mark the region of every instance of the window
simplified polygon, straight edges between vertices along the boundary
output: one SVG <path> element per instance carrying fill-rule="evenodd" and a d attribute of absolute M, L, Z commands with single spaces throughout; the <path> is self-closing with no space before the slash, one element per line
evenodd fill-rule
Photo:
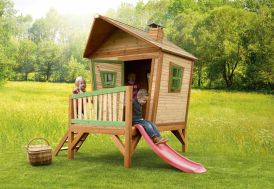
<path fill-rule="evenodd" d="M 117 73 L 116 72 L 106 71 L 101 71 L 100 74 L 103 88 L 111 88 L 116 86 L 116 77 Z"/>
<path fill-rule="evenodd" d="M 169 92 L 180 92 L 182 83 L 183 73 L 183 67 L 176 65 L 172 63 L 170 63 L 170 67 L 169 84 Z"/>

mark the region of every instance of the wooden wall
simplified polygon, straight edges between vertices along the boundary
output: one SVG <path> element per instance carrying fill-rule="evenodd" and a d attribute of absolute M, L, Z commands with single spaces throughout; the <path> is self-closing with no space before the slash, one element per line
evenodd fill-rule
<path fill-rule="evenodd" d="M 92 56 L 91 58 L 93 59 L 111 57 L 109 58 L 120 56 L 135 54 L 149 53 L 158 51 L 158 49 L 154 47 L 150 44 L 131 35 L 121 30 L 117 29 L 113 33 L 98 49 Z"/>
<path fill-rule="evenodd" d="M 186 59 L 165 53 L 164 52 L 163 58 L 162 73 L 160 85 L 158 105 L 156 117 L 156 123 L 163 123 L 184 122 L 185 120 L 187 106 L 188 92 L 190 79 L 191 67 L 191 61 Z M 170 62 L 181 66 L 184 68 L 182 84 L 180 93 L 169 93 L 168 91 L 169 75 L 169 68 Z"/>
<path fill-rule="evenodd" d="M 97 89 L 102 89 L 101 77 L 100 76 L 100 71 L 115 71 L 117 73 L 116 80 L 116 87 L 121 86 L 121 66 L 123 65 L 119 64 L 105 63 L 95 63 L 95 69 L 96 83 Z"/>
<path fill-rule="evenodd" d="M 154 101 L 155 93 L 155 89 L 157 77 L 157 72 L 159 65 L 159 58 L 155 58 L 152 63 L 153 66 L 151 72 L 151 76 L 150 76 L 152 80 L 150 84 L 151 84 L 151 88 L 149 90 L 150 97 L 149 101 L 148 110 L 147 109 L 148 113 L 146 115 L 146 119 L 151 120 L 149 121 L 153 121 L 153 106 L 155 102 Z"/>

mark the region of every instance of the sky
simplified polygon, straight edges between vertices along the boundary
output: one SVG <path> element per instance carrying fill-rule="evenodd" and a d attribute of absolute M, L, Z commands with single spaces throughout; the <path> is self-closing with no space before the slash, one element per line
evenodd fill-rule
<path fill-rule="evenodd" d="M 60 14 L 71 14 L 76 15 L 93 14 L 97 13 L 100 14 L 104 14 L 107 10 L 112 9 L 117 9 L 119 5 L 123 2 L 130 3 L 135 5 L 138 0 L 11 0 L 14 2 L 14 6 L 18 13 L 19 14 L 27 15 L 28 14 L 32 16 L 35 19 L 45 16 L 49 9 L 52 8 L 56 9 Z"/>

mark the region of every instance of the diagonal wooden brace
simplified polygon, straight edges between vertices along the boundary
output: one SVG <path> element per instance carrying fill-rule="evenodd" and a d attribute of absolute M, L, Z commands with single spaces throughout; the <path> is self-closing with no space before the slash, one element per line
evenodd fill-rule
<path fill-rule="evenodd" d="M 141 135 L 139 134 L 132 137 L 132 150 L 131 155 L 133 155 L 138 144 L 141 138 Z"/>
<path fill-rule="evenodd" d="M 122 141 L 119 137 L 118 135 L 112 135 L 112 139 L 117 147 L 118 147 L 119 150 L 124 157 L 125 154 L 125 147 Z"/>
<path fill-rule="evenodd" d="M 172 132 L 181 143 L 182 145 L 182 151 L 185 152 L 186 150 L 186 142 L 187 142 L 185 137 L 182 131 L 183 130 L 173 130 Z"/>
<path fill-rule="evenodd" d="M 75 149 L 76 145 L 78 144 L 85 133 L 81 132 L 79 133 L 78 133 L 76 137 L 71 144 L 70 146 L 69 144 L 69 148 L 72 150 Z"/>

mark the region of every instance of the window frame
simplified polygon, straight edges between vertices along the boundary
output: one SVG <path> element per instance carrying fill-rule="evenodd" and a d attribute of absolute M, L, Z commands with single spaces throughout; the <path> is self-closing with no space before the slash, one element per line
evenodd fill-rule
<path fill-rule="evenodd" d="M 116 87 L 117 76 L 117 72 L 113 71 L 100 71 L 101 82 L 102 84 L 102 88 L 112 88 Z M 109 84 L 108 82 L 107 84 L 104 78 L 104 74 L 112 74 L 113 76 L 113 81 L 110 82 L 113 82 Z"/>
<path fill-rule="evenodd" d="M 182 86 L 183 77 L 184 71 L 184 67 L 173 63 L 174 62 L 170 62 L 169 67 L 169 75 L 168 92 L 171 93 L 180 93 Z M 178 75 L 174 76 L 173 75 L 175 69 L 181 71 L 177 73 L 180 73 L 179 77 Z M 173 86 L 173 81 L 176 80 L 178 81 L 177 86 Z"/>

